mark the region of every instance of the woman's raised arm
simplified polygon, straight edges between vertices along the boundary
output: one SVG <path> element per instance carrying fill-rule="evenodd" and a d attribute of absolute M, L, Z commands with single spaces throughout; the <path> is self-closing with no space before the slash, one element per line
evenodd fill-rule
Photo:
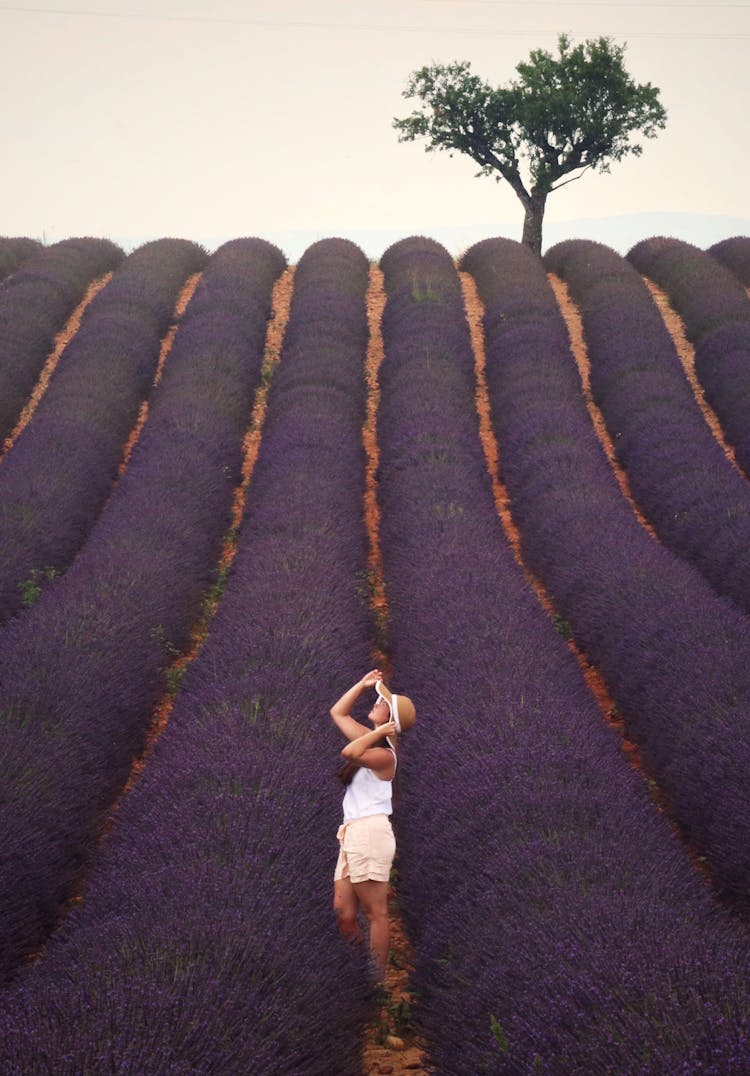
<path fill-rule="evenodd" d="M 382 671 L 375 669 L 368 673 L 340 697 L 330 710 L 330 714 L 334 722 L 339 729 L 351 742 L 371 730 L 354 719 L 351 715 L 351 709 L 364 690 L 374 686 L 377 681 L 383 679 Z"/>

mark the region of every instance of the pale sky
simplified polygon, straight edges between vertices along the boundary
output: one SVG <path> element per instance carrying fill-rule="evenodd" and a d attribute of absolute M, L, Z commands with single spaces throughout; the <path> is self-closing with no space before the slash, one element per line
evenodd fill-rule
<path fill-rule="evenodd" d="M 606 34 L 627 45 L 626 65 L 633 78 L 659 86 L 669 120 L 658 138 L 645 141 L 643 155 L 612 166 L 611 174 L 589 173 L 549 197 L 546 223 L 638 213 L 694 213 L 749 218 L 750 142 L 746 109 L 750 94 L 750 0 L 726 3 L 498 0 L 154 0 L 58 0 L 0 6 L 1 143 L 4 149 L 0 183 L 0 234 L 33 236 L 51 242 L 73 235 L 103 235 L 123 243 L 168 235 L 194 239 L 210 246 L 239 235 L 264 235 L 284 246 L 297 231 L 309 236 L 391 232 L 432 234 L 449 228 L 520 238 L 522 208 L 508 185 L 475 176 L 477 167 L 466 157 L 424 152 L 422 143 L 399 143 L 390 121 L 417 106 L 401 97 L 411 71 L 427 63 L 469 59 L 475 72 L 497 86 L 515 77 L 515 65 L 536 48 L 556 49 L 557 34 L 567 31 L 575 41 Z"/>

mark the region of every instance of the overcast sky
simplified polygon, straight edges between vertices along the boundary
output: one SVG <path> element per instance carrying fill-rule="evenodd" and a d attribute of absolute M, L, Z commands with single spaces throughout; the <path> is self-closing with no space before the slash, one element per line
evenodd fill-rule
<path fill-rule="evenodd" d="M 401 97 L 411 71 L 432 61 L 470 60 L 474 71 L 494 84 L 506 83 L 532 48 L 554 49 L 560 31 L 578 40 L 605 34 L 627 45 L 626 66 L 635 79 L 656 84 L 669 115 L 666 130 L 645 144 L 643 156 L 614 165 L 609 175 L 589 174 L 550 196 L 546 222 L 646 212 L 714 214 L 748 218 L 750 62 L 750 2 L 723 3 L 502 0 L 157 0 L 44 0 L 0 7 L 1 143 L 4 149 L 0 181 L 0 233 L 56 240 L 73 235 L 103 235 L 123 241 L 173 235 L 210 243 L 241 235 L 279 236 L 301 230 L 333 235 L 359 230 L 433 234 L 440 227 L 472 228 L 520 237 L 521 207 L 509 186 L 474 176 L 477 167 L 467 158 L 425 152 L 421 143 L 400 144 L 390 122 L 416 106 Z"/>

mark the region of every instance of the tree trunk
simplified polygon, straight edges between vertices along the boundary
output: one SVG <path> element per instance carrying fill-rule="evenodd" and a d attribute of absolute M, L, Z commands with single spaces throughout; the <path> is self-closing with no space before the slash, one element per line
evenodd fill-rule
<path fill-rule="evenodd" d="M 542 237 L 542 228 L 547 192 L 532 191 L 531 195 L 523 200 L 525 214 L 522 239 L 522 243 L 530 248 L 535 253 L 541 257 Z"/>

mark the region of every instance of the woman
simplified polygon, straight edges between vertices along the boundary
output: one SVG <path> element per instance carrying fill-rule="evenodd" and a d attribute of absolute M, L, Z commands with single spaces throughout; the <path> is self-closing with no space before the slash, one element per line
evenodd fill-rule
<path fill-rule="evenodd" d="M 396 771 L 397 759 L 394 745 L 396 734 L 414 725 L 415 715 L 413 704 L 406 696 L 393 695 L 383 683 L 381 670 L 375 669 L 368 673 L 336 702 L 329 712 L 336 725 L 349 741 L 341 753 L 350 764 L 343 779 L 348 787 L 343 799 L 344 821 L 338 832 L 340 849 L 334 877 L 334 908 L 342 935 L 354 940 L 362 940 L 356 916 L 361 904 L 369 923 L 371 952 L 379 977 L 385 977 L 389 940 L 387 901 L 388 882 L 395 849 L 395 840 L 390 822 L 392 781 Z M 378 696 L 368 715 L 374 727 L 370 730 L 351 716 L 353 705 L 365 690 L 375 686 Z"/>

